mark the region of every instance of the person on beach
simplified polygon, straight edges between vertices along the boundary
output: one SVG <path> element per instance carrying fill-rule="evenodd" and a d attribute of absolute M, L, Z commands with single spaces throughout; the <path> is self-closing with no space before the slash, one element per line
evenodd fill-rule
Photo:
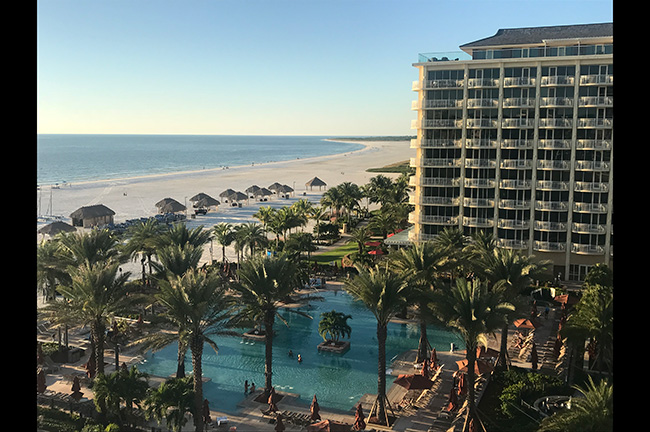
<path fill-rule="evenodd" d="M 255 385 L 253 381 L 251 384 L 250 392 L 251 394 L 255 392 Z"/>
<path fill-rule="evenodd" d="M 245 391 L 245 395 L 248 394 L 249 386 L 248 382 L 249 381 L 245 380 L 245 385 L 244 383 Z"/>

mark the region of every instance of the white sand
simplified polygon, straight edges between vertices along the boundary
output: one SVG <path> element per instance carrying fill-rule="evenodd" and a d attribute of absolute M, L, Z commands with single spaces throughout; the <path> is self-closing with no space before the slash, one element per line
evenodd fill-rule
<path fill-rule="evenodd" d="M 227 169 L 220 168 L 189 172 L 67 184 L 51 190 L 47 187 L 40 187 L 38 210 L 44 215 L 49 208 L 51 191 L 51 210 L 48 214 L 62 216 L 62 220 L 70 223 L 69 215 L 80 207 L 98 204 L 103 204 L 115 212 L 114 221 L 118 223 L 131 219 L 153 216 L 158 213 L 155 203 L 166 197 L 173 198 L 191 209 L 190 197 L 202 192 L 222 201 L 218 194 L 229 188 L 242 192 L 252 185 L 267 187 L 275 182 L 287 185 L 295 189 L 295 197 L 289 199 L 275 198 L 266 202 L 251 201 L 240 208 L 234 208 L 224 204 L 204 215 L 198 215 L 195 219 L 187 218 L 189 228 L 201 225 L 208 228 L 222 221 L 234 223 L 257 221 L 251 217 L 261 206 L 275 206 L 288 205 L 304 197 L 317 204 L 324 190 L 307 190 L 304 184 L 317 175 L 329 188 L 346 181 L 362 185 L 378 174 L 365 171 L 369 168 L 375 168 L 406 160 L 415 155 L 413 150 L 409 148 L 409 141 L 358 141 L 366 147 L 360 150 L 336 155 L 234 167 Z M 214 259 L 221 259 L 221 247 L 214 244 Z M 43 239 L 42 235 L 37 234 L 37 241 Z M 45 222 L 38 222 L 38 230 Z M 393 178 L 397 175 L 385 174 Z"/>

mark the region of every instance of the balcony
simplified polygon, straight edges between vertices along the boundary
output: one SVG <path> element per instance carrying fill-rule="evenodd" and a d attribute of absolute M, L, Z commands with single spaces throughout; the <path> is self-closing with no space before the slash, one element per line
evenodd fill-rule
<path fill-rule="evenodd" d="M 567 224 L 560 222 L 538 221 L 534 221 L 534 229 L 538 231 L 561 232 L 565 232 L 567 229 Z"/>
<path fill-rule="evenodd" d="M 530 226 L 530 222 L 527 220 L 500 219 L 499 219 L 497 223 L 498 228 L 507 229 L 512 229 L 527 230 Z"/>
<path fill-rule="evenodd" d="M 539 118 L 539 127 L 546 128 L 573 128 L 573 119 L 569 118 Z"/>
<path fill-rule="evenodd" d="M 540 107 L 572 107 L 574 102 L 574 98 L 564 97 L 544 97 L 540 99 Z"/>
<path fill-rule="evenodd" d="M 574 76 L 542 76 L 541 79 L 541 86 L 556 86 L 567 85 L 571 86 L 574 85 L 575 80 Z"/>
<path fill-rule="evenodd" d="M 469 128 L 496 128 L 498 123 L 496 119 L 484 118 L 477 119 L 469 118 L 466 121 L 466 126 Z"/>
<path fill-rule="evenodd" d="M 410 148 L 462 148 L 462 141 L 459 139 L 411 139 Z"/>
<path fill-rule="evenodd" d="M 598 245 L 586 245 L 571 243 L 571 252 L 576 254 L 585 255 L 605 255 L 605 247 Z"/>
<path fill-rule="evenodd" d="M 499 185 L 500 188 L 505 189 L 527 190 L 532 188 L 532 180 L 506 179 L 501 179 Z"/>
<path fill-rule="evenodd" d="M 571 149 L 571 144 L 572 144 L 571 140 L 549 139 L 539 139 L 538 149 L 552 150 L 556 150 Z"/>
<path fill-rule="evenodd" d="M 530 139 L 504 139 L 501 143 L 501 149 L 518 149 L 522 150 L 527 149 L 533 149 L 534 140 Z"/>
<path fill-rule="evenodd" d="M 522 210 L 529 209 L 531 205 L 531 200 L 523 200 L 503 199 L 499 199 L 499 208 L 501 209 L 518 210 Z"/>
<path fill-rule="evenodd" d="M 610 171 L 610 163 L 605 161 L 587 161 L 579 160 L 575 162 L 575 169 L 581 171 Z"/>
<path fill-rule="evenodd" d="M 502 247 L 502 248 L 522 250 L 528 249 L 528 244 L 529 244 L 527 240 L 513 239 L 497 239 L 496 243 L 498 247 Z"/>
<path fill-rule="evenodd" d="M 494 199 L 477 198 L 473 198 L 465 197 L 463 200 L 463 205 L 467 207 L 478 208 L 493 208 L 495 203 Z"/>
<path fill-rule="evenodd" d="M 410 177 L 409 181 L 409 185 L 414 187 L 421 186 L 454 187 L 460 186 L 460 178 L 437 178 L 418 176 L 415 175 Z"/>
<path fill-rule="evenodd" d="M 535 118 L 503 118 L 502 121 L 502 128 L 533 128 L 535 125 Z"/>
<path fill-rule="evenodd" d="M 421 158 L 417 157 L 415 158 L 410 158 L 410 166 L 413 167 L 461 167 L 461 159 L 445 158 Z"/>
<path fill-rule="evenodd" d="M 468 80 L 468 88 L 493 88 L 499 86 L 499 79 L 485 78 L 472 78 Z"/>
<path fill-rule="evenodd" d="M 466 148 L 478 149 L 483 148 L 497 148 L 497 140 L 491 139 L 466 139 L 465 144 Z"/>
<path fill-rule="evenodd" d="M 609 118 L 578 118 L 578 128 L 611 128 L 613 125 L 613 119 Z"/>
<path fill-rule="evenodd" d="M 594 75 L 585 75 L 581 76 L 579 81 L 580 85 L 613 85 L 613 75 L 603 74 L 598 74 Z"/>
<path fill-rule="evenodd" d="M 423 82 L 419 81 L 412 81 L 412 90 L 415 91 L 434 89 L 457 88 L 462 88 L 464 85 L 464 80 L 446 79 L 440 80 L 424 80 Z"/>
<path fill-rule="evenodd" d="M 412 101 L 411 109 L 414 110 L 426 109 L 447 108 L 463 108 L 463 100 L 451 99 L 423 99 L 425 100 Z"/>
<path fill-rule="evenodd" d="M 569 207 L 568 202 L 558 201 L 535 201 L 534 208 L 535 206 L 535 210 L 546 211 L 568 211 Z"/>
<path fill-rule="evenodd" d="M 610 189 L 608 183 L 596 182 L 576 182 L 574 186 L 574 191 L 579 192 L 608 192 Z"/>
<path fill-rule="evenodd" d="M 532 169 L 533 164 L 532 160 L 520 159 L 504 159 L 500 161 L 500 168 L 507 169 Z"/>
<path fill-rule="evenodd" d="M 573 211 L 581 213 L 607 213 L 608 209 L 607 204 L 599 203 L 591 203 L 575 202 L 573 205 Z"/>
<path fill-rule="evenodd" d="M 555 160 L 537 160 L 537 168 L 544 170 L 571 170 L 571 164 L 569 161 Z"/>
<path fill-rule="evenodd" d="M 569 183 L 562 181 L 540 181 L 542 180 L 536 182 L 536 189 L 540 190 L 559 191 L 565 191 L 569 190 Z"/>
<path fill-rule="evenodd" d="M 479 98 L 475 99 L 467 99 L 467 108 L 496 108 L 498 105 L 498 99 L 484 98 Z"/>
<path fill-rule="evenodd" d="M 489 228 L 494 226 L 494 219 L 490 218 L 472 217 L 463 217 L 463 226 L 482 228 Z"/>
<path fill-rule="evenodd" d="M 462 128 L 462 119 L 416 119 L 411 122 L 411 129 L 432 128 Z"/>
<path fill-rule="evenodd" d="M 579 106 L 592 106 L 609 107 L 613 107 L 613 97 L 609 96 L 605 97 L 579 97 Z"/>
<path fill-rule="evenodd" d="M 573 223 L 572 226 L 572 232 L 576 233 L 585 234 L 606 234 L 606 229 L 605 225 L 599 224 L 574 223 Z"/>
<path fill-rule="evenodd" d="M 502 103 L 503 107 L 510 108 L 514 107 L 529 108 L 535 108 L 535 98 L 505 98 Z"/>
<path fill-rule="evenodd" d="M 595 139 L 581 139 L 576 141 L 576 149 L 587 150 L 611 150 L 612 146 L 611 140 Z"/>
<path fill-rule="evenodd" d="M 503 80 L 504 87 L 534 87 L 536 83 L 536 79 L 528 77 L 505 77 Z"/>
<path fill-rule="evenodd" d="M 566 243 L 560 242 L 538 241 L 533 242 L 533 249 L 537 251 L 550 252 L 564 252 L 566 249 Z"/>
<path fill-rule="evenodd" d="M 475 178 L 464 178 L 464 186 L 471 188 L 494 188 L 497 182 L 493 179 Z"/>
<path fill-rule="evenodd" d="M 497 160 L 485 159 L 473 158 L 465 159 L 465 168 L 496 168 L 497 164 Z"/>

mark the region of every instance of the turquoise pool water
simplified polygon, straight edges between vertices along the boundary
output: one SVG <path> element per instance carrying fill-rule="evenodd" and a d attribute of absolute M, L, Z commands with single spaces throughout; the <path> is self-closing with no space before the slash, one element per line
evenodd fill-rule
<path fill-rule="evenodd" d="M 276 319 L 273 352 L 273 384 L 277 390 L 301 395 L 299 401 L 309 405 L 315 393 L 321 406 L 334 409 L 351 410 L 364 393 L 377 393 L 377 354 L 376 321 L 373 315 L 344 291 L 319 293 L 325 299 L 311 302 L 311 307 L 300 309 L 312 316 L 313 320 L 285 311 L 280 314 L 289 322 L 289 328 Z M 203 356 L 203 375 L 211 380 L 204 383 L 204 396 L 209 400 L 211 409 L 234 414 L 237 410 L 236 404 L 244 398 L 244 381 L 254 382 L 258 389 L 264 386 L 264 342 L 253 342 L 236 337 L 222 337 L 216 340 L 219 346 L 218 355 L 206 344 Z M 317 346 L 322 340 L 317 331 L 321 312 L 334 310 L 353 316 L 348 322 L 352 329 L 350 350 L 343 354 L 324 353 L 317 350 Z M 418 325 L 389 323 L 386 347 L 387 368 L 393 358 L 405 351 L 417 348 L 419 336 Z M 147 355 L 146 360 L 139 367 L 140 371 L 159 376 L 170 376 L 176 372 L 176 345 L 171 345 L 153 355 Z M 445 329 L 430 327 L 427 332 L 431 345 L 440 351 L 448 351 L 452 342 L 463 349 L 463 343 L 458 337 Z M 186 361 L 187 373 L 191 368 L 191 358 L 189 353 Z M 301 354 L 303 361 L 298 364 L 296 354 Z M 294 352 L 293 358 L 288 356 L 289 349 Z M 391 384 L 393 379 L 389 375 L 387 385 Z"/>

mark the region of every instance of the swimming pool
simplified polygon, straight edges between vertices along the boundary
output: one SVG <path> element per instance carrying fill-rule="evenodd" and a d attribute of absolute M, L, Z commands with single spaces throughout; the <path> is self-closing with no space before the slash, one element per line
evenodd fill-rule
<path fill-rule="evenodd" d="M 313 320 L 285 311 L 279 313 L 289 322 L 289 328 L 276 318 L 273 352 L 273 384 L 278 391 L 299 394 L 299 401 L 308 406 L 315 393 L 321 406 L 346 411 L 352 409 L 364 393 L 375 394 L 377 389 L 377 354 L 376 319 L 363 305 L 354 301 L 350 295 L 342 291 L 326 291 L 319 294 L 324 300 L 310 302 L 311 306 L 300 309 L 312 316 Z M 254 382 L 258 389 L 264 386 L 264 342 L 255 342 L 236 337 L 224 337 L 216 339 L 219 349 L 218 355 L 206 344 L 203 354 L 203 376 L 211 379 L 203 384 L 204 397 L 208 399 L 212 409 L 233 414 L 237 411 L 237 404 L 244 396 L 244 381 Z M 321 312 L 334 310 L 353 316 L 348 322 L 352 330 L 349 350 L 343 354 L 320 352 L 316 347 L 322 340 L 317 330 Z M 417 348 L 419 336 L 418 325 L 389 323 L 386 345 L 386 360 L 389 368 L 391 359 L 405 351 Z M 175 344 L 148 356 L 138 369 L 152 375 L 167 377 L 175 373 L 177 348 Z M 448 350 L 452 342 L 463 349 L 463 343 L 456 335 L 442 328 L 428 327 L 428 337 L 431 345 L 440 351 Z M 191 368 L 191 357 L 188 352 L 186 361 L 187 373 Z M 299 353 L 304 360 L 299 364 L 296 358 Z M 393 382 L 392 377 L 388 377 L 387 386 Z M 293 351 L 293 358 L 288 355 L 289 349 Z"/>

